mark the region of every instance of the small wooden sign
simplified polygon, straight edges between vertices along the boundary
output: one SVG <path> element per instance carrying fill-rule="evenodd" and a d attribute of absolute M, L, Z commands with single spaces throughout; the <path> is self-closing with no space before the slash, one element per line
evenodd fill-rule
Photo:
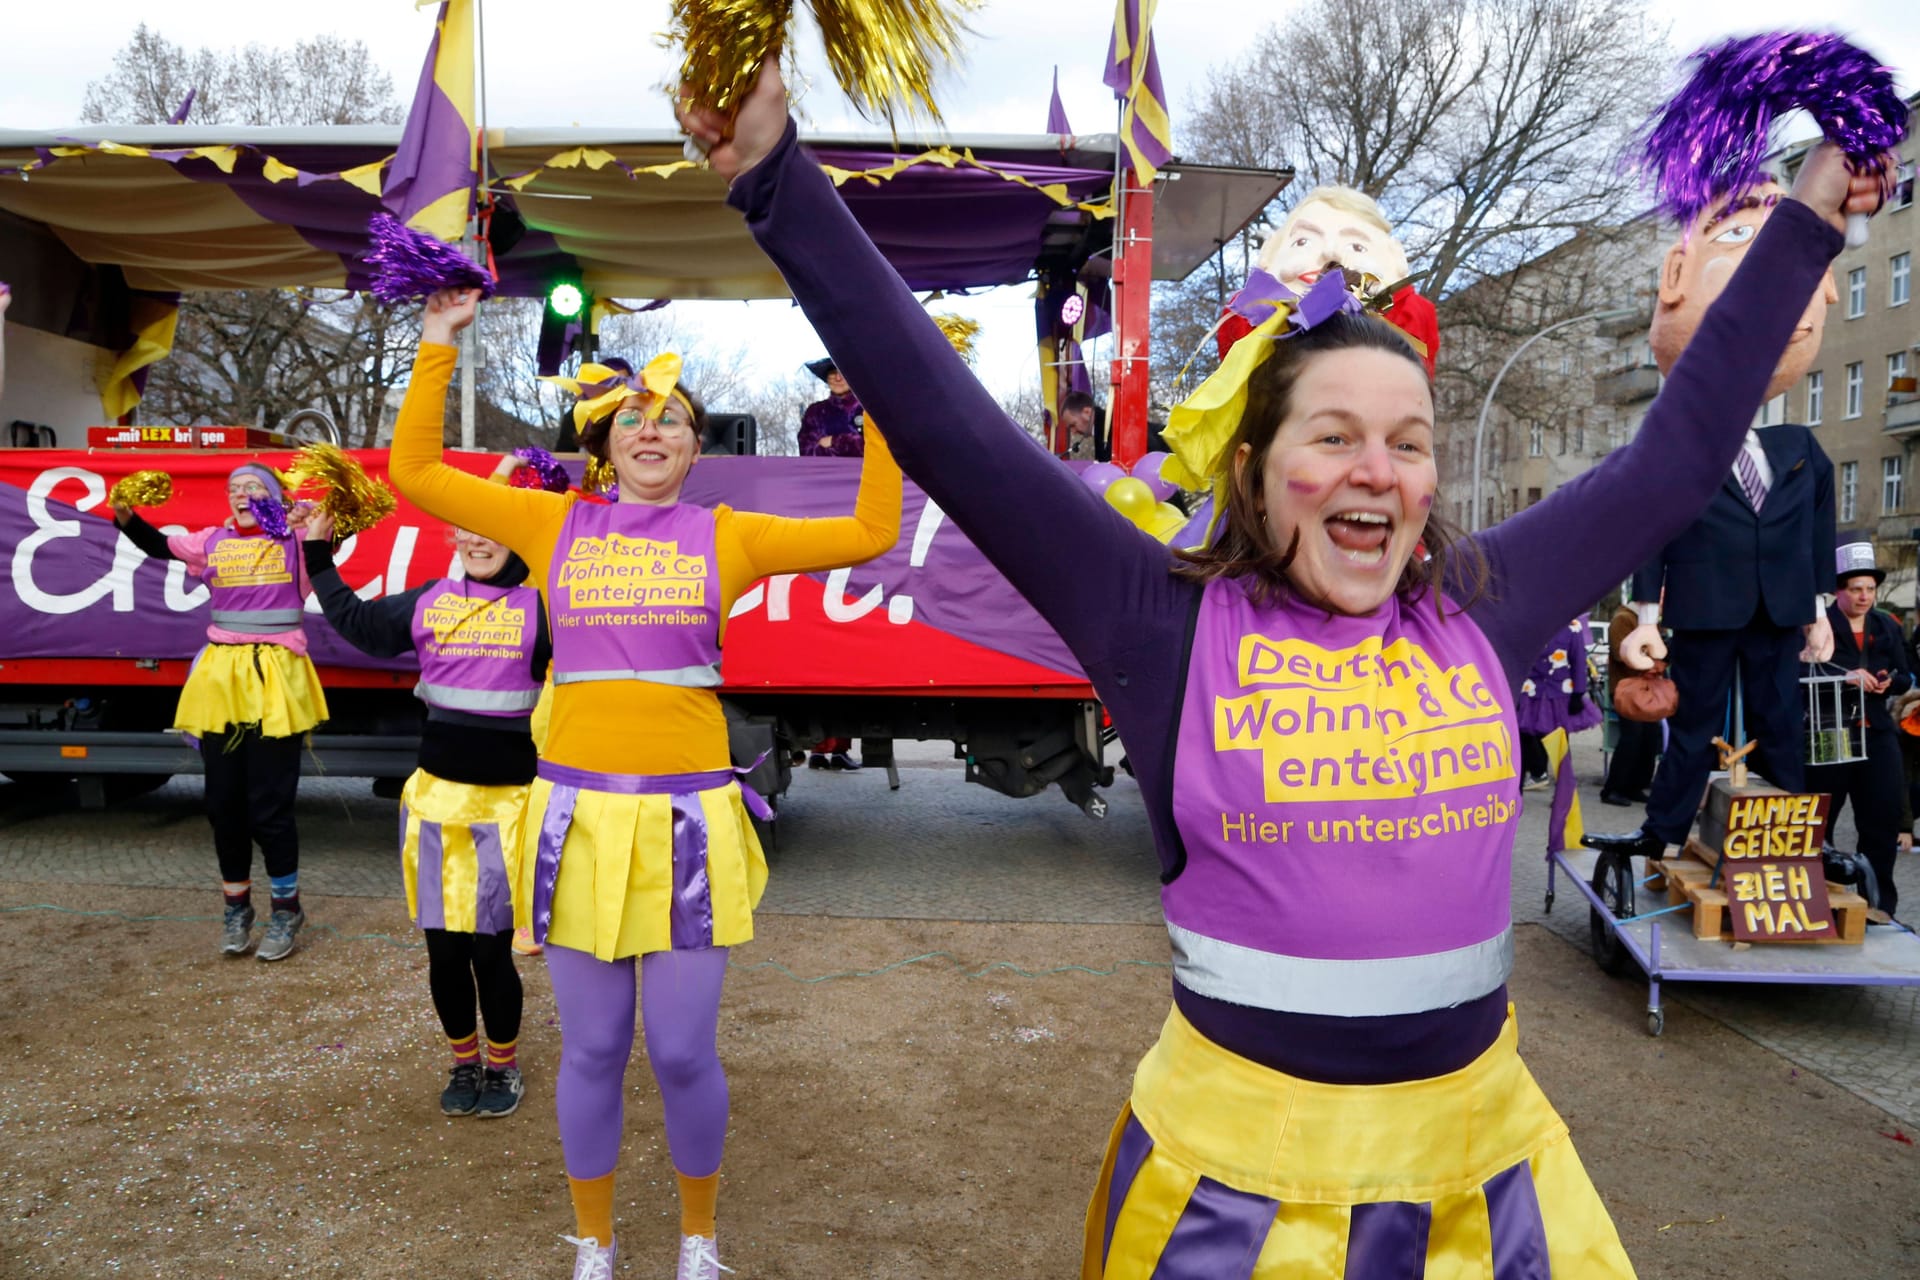
<path fill-rule="evenodd" d="M 1726 894 L 1734 939 L 1738 942 L 1830 942 L 1836 935 L 1821 859 L 1817 858 L 1769 859 L 1725 865 Z"/>
<path fill-rule="evenodd" d="M 1831 798 L 1825 795 L 1760 794 L 1732 796 L 1720 845 L 1720 865 L 1734 939 L 1741 942 L 1823 942 L 1836 937 L 1822 857 L 1823 835 Z"/>

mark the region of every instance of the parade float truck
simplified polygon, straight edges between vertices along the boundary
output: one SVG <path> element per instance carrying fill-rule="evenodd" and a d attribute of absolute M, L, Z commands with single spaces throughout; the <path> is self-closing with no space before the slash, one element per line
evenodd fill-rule
<path fill-rule="evenodd" d="M 107 492 L 133 470 L 165 470 L 175 497 L 146 515 L 170 534 L 222 521 L 227 473 L 247 456 L 284 467 L 293 442 L 258 427 L 100 424 L 99 386 L 131 341 L 118 292 L 365 284 L 357 253 L 375 201 L 355 184 L 325 177 L 390 156 L 395 130 L 229 131 L 219 140 L 158 126 L 95 136 L 0 134 L 0 277 L 14 284 L 0 420 L 12 433 L 0 455 L 0 771 L 19 783 L 78 783 L 83 803 L 104 804 L 201 769 L 197 751 L 170 727 L 179 690 L 206 633 L 208 591 L 178 563 L 148 560 L 111 523 Z M 1066 646 L 932 502 L 908 483 L 897 547 L 868 565 L 761 580 L 736 603 L 727 628 L 724 695 L 742 766 L 766 755 L 751 781 L 770 794 L 785 789 L 789 754 L 831 736 L 863 738 L 867 763 L 892 770 L 892 740 L 951 740 L 970 780 L 1019 798 L 1056 786 L 1091 816 L 1104 815 L 1111 728 Z M 1053 352 L 1082 335 L 1089 296 L 1103 298 L 1116 238 L 1133 243 L 1135 335 L 1122 297 L 1117 348 L 1144 366 L 1145 295 L 1156 192 L 1163 243 L 1155 277 L 1183 277 L 1257 216 L 1287 179 L 1284 173 L 1185 166 L 1112 213 L 1113 140 L 1049 136 L 942 143 L 968 162 L 898 164 L 914 150 L 868 139 L 816 142 L 823 163 L 888 177 L 843 185 L 848 205 L 916 289 L 980 287 L 1038 279 L 1068 303 L 1041 340 Z M 677 140 L 507 131 L 491 134 L 493 171 L 520 175 L 518 246 L 494 244 L 503 293 L 540 297 L 562 278 L 604 297 L 777 297 L 783 286 L 703 171 L 664 181 L 633 176 L 679 151 Z M 411 660 L 374 660 L 342 642 L 309 599 L 306 625 L 331 709 L 304 761 L 309 774 L 370 777 L 385 791 L 413 769 L 421 717 Z M 857 459 L 706 456 L 687 481 L 688 500 L 799 517 L 852 511 Z M 335 558 L 347 583 L 369 600 L 458 570 L 447 527 L 402 499 L 397 514 L 340 545 Z M 492 472 L 498 453 L 449 449 L 448 461 L 477 475 Z M 386 478 L 385 450 L 353 451 L 370 475 Z M 650 239 L 662 199 L 672 203 L 674 235 Z M 1134 457 L 1144 441 L 1145 402 L 1135 405 Z M 616 242 L 589 233 L 613 224 L 633 229 Z"/>

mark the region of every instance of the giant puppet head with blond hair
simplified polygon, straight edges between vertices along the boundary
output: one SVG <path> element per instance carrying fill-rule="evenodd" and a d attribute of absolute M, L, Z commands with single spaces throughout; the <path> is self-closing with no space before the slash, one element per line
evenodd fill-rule
<path fill-rule="evenodd" d="M 1405 250 L 1394 236 L 1392 226 L 1375 200 L 1354 188 L 1325 185 L 1313 189 L 1295 206 L 1278 232 L 1263 244 L 1255 265 L 1297 295 L 1305 295 L 1327 270 L 1336 267 L 1371 278 L 1373 288 L 1391 290 L 1391 304 L 1381 314 L 1409 337 L 1432 376 L 1439 343 L 1436 309 L 1408 283 L 1410 272 Z M 1218 330 L 1218 348 L 1222 359 L 1234 343 L 1251 331 L 1253 324 L 1230 309 Z"/>

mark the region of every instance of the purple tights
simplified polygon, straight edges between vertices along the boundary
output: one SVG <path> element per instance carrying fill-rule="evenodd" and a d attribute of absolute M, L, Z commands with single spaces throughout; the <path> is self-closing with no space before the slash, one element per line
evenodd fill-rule
<path fill-rule="evenodd" d="M 692 1178 L 710 1175 L 720 1167 L 729 1110 L 728 1084 L 717 1053 L 717 1020 L 729 949 L 656 952 L 641 957 L 639 991 L 646 1050 L 661 1094 L 669 1148 L 676 1172 Z M 615 1170 L 621 1142 L 624 1074 L 633 1046 L 635 1011 L 634 960 L 609 961 L 548 943 L 546 959 L 560 1016 L 562 1043 L 556 1098 L 565 1165 L 569 1176 L 583 1180 L 601 1177 Z"/>

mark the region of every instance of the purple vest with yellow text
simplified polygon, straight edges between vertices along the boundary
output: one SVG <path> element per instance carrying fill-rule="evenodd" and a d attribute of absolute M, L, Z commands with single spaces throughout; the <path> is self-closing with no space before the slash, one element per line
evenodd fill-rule
<path fill-rule="evenodd" d="M 421 674 L 415 692 L 429 707 L 495 717 L 524 717 L 531 713 L 539 700 L 542 682 L 532 677 L 531 666 L 538 633 L 539 607 L 537 591 L 532 586 L 494 587 L 479 582 L 444 579 L 430 585 L 416 600 L 411 628 Z"/>
<path fill-rule="evenodd" d="M 1430 597 L 1411 604 L 1395 598 L 1367 617 L 1334 616 L 1298 601 L 1255 607 L 1239 582 L 1223 578 L 1205 588 L 1191 653 L 1175 762 L 1174 815 L 1188 856 L 1184 869 L 1161 893 L 1180 983 L 1201 995 L 1268 1010 L 1341 1016 L 1407 1015 L 1486 996 L 1504 982 L 1511 966 L 1510 866 L 1519 802 L 1514 715 L 1497 658 L 1479 627 L 1449 604 L 1442 623 Z"/>
<path fill-rule="evenodd" d="M 298 580 L 299 549 L 293 538 L 275 539 L 262 534 L 244 535 L 226 528 L 209 535 L 204 548 L 206 563 L 201 575 L 211 592 L 212 626 L 229 631 L 263 636 L 302 628 L 304 602 Z"/>
<path fill-rule="evenodd" d="M 677 686 L 710 688 L 720 686 L 720 588 L 714 512 L 695 505 L 592 504 L 579 501 L 565 518 L 549 580 L 548 598 L 555 684 L 630 679 Z"/>

